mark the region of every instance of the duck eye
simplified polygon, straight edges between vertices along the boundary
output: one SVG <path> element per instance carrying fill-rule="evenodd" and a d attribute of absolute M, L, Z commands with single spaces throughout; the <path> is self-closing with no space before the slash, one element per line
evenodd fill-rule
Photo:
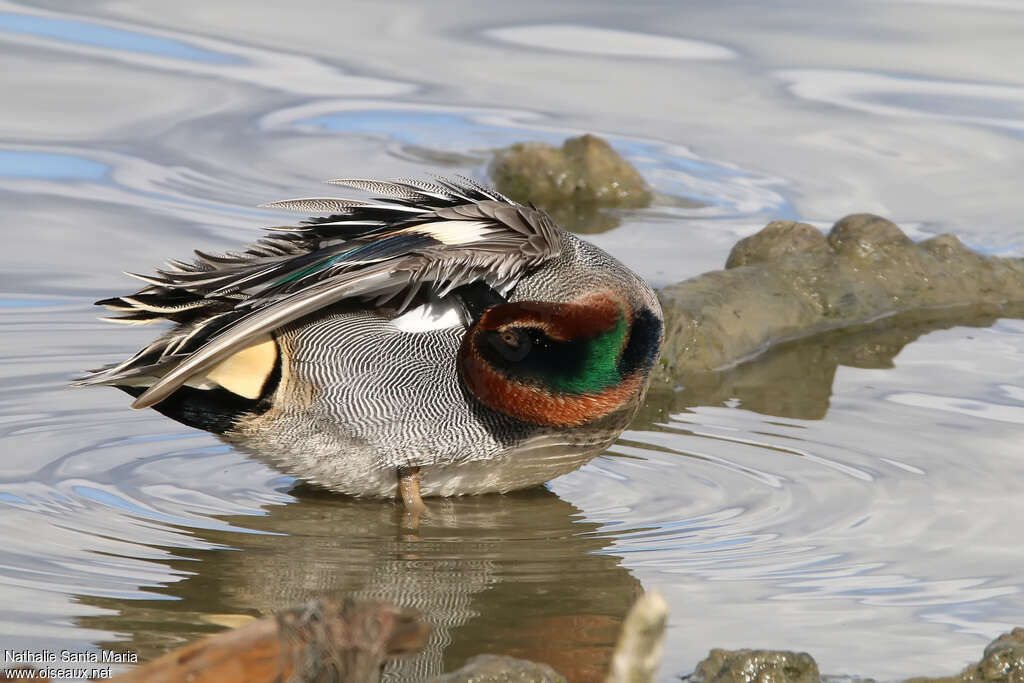
<path fill-rule="evenodd" d="M 523 360 L 529 353 L 532 348 L 532 341 L 528 335 L 512 328 L 489 334 L 490 345 L 495 348 L 505 360 L 515 362 Z"/>

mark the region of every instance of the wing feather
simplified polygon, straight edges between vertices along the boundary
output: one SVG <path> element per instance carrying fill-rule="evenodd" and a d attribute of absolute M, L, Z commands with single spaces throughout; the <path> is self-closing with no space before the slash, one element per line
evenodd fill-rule
<path fill-rule="evenodd" d="M 286 200 L 281 200 L 260 205 L 261 208 L 273 208 L 312 213 L 341 213 L 356 207 L 364 206 L 368 203 L 360 201 L 336 198 L 316 197 L 312 198 L 298 198 Z"/>
<path fill-rule="evenodd" d="M 517 204 L 468 178 L 436 178 L 432 181 L 340 179 L 329 182 L 378 195 L 372 201 L 317 197 L 274 202 L 265 206 L 324 214 L 294 226 L 270 228 L 270 234 L 240 252 L 217 255 L 196 251 L 194 262 L 172 261 L 154 276 L 136 276 L 147 284 L 135 294 L 98 301 L 112 310 L 119 321 L 138 325 L 167 319 L 178 325 L 124 363 L 88 373 L 78 384 L 116 384 L 146 376 L 155 380 L 133 405 L 134 409 L 154 405 L 260 336 L 341 301 L 356 300 L 367 306 L 388 305 L 400 313 L 422 293 L 444 296 L 460 286 L 481 280 L 507 291 L 526 272 L 560 255 L 560 230 L 544 212 Z"/>

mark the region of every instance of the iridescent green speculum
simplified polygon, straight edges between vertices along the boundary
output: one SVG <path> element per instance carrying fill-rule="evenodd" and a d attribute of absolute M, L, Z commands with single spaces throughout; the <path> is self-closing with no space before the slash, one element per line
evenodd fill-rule
<path fill-rule="evenodd" d="M 581 362 L 578 366 L 561 368 L 547 378 L 547 382 L 552 389 L 560 393 L 581 394 L 595 394 L 619 383 L 622 379 L 619 369 L 619 361 L 628 327 L 625 315 L 620 314 L 613 327 L 593 337 L 575 342 Z"/>

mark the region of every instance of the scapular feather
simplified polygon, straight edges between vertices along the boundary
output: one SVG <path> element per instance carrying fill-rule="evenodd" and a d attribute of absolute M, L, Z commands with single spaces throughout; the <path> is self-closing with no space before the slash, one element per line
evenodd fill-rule
<path fill-rule="evenodd" d="M 341 178 L 333 183 L 381 195 L 373 201 L 317 197 L 274 202 L 265 206 L 320 213 L 299 225 L 271 228 L 269 234 L 241 252 L 216 255 L 197 251 L 195 262 L 173 261 L 154 276 L 135 275 L 148 285 L 134 294 L 102 301 L 124 315 L 117 321 L 142 324 L 168 319 L 179 326 L 124 363 L 93 372 L 80 380 L 81 384 L 117 384 L 133 377 L 141 366 L 158 379 L 135 400 L 134 408 L 148 407 L 170 396 L 193 376 L 202 374 L 255 338 L 340 301 L 357 300 L 368 306 L 387 304 L 402 312 L 420 295 L 442 296 L 464 285 L 482 281 L 500 291 L 507 290 L 525 272 L 559 256 L 561 247 L 558 229 L 544 212 L 517 204 L 471 180 L 437 178 L 432 182 L 405 180 L 385 182 Z"/>

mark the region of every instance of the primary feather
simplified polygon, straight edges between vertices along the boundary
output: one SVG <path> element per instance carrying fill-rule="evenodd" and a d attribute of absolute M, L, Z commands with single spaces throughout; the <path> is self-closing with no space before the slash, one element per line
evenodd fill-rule
<path fill-rule="evenodd" d="M 194 262 L 173 261 L 153 276 L 136 276 L 149 284 L 132 295 L 98 301 L 119 314 L 110 319 L 138 325 L 167 319 L 178 325 L 122 364 L 92 372 L 80 384 L 127 384 L 148 376 L 155 380 L 131 407 L 146 408 L 163 400 L 195 376 L 203 373 L 262 335 L 339 302 L 354 299 L 377 305 L 388 303 L 401 312 L 419 294 L 442 296 L 464 284 L 482 280 L 499 289 L 512 285 L 526 271 L 559 256 L 558 228 L 544 212 L 517 204 L 467 178 L 428 181 L 340 179 L 331 183 L 371 192 L 383 198 L 371 201 L 328 198 L 297 199 L 268 204 L 278 208 L 331 213 L 326 217 L 309 219 L 298 226 L 272 228 L 270 234 L 241 252 L 215 256 L 197 251 Z"/>

